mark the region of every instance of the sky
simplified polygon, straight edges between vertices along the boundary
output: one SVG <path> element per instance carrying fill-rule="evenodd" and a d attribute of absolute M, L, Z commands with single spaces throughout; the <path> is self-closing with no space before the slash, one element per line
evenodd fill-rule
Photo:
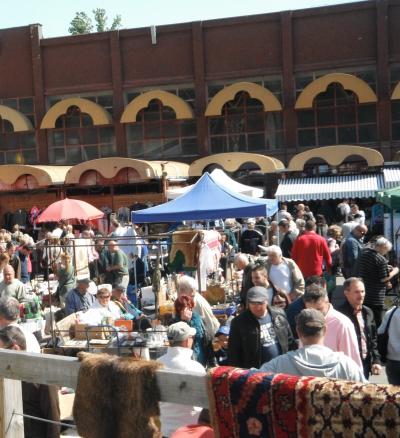
<path fill-rule="evenodd" d="M 21 26 L 37 23 L 43 24 L 42 31 L 45 38 L 67 35 L 70 22 L 78 11 L 83 11 L 89 14 L 96 8 L 104 8 L 110 20 L 117 14 L 122 15 L 122 28 L 134 28 L 194 21 L 265 13 L 345 3 L 354 3 L 360 0 L 242 0 L 115 0 L 111 2 L 107 0 L 21 0 L 7 1 L 3 0 L 0 18 L 0 28 L 5 28 Z"/>

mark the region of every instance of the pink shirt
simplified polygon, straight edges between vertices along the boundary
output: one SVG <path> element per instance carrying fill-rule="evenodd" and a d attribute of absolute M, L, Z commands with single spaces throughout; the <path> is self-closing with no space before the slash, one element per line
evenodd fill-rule
<path fill-rule="evenodd" d="M 329 304 L 329 310 L 325 317 L 327 328 L 324 344 L 325 346 L 330 348 L 335 351 L 342 352 L 352 359 L 363 369 L 355 329 L 351 320 L 346 316 L 333 308 L 332 304 Z"/>

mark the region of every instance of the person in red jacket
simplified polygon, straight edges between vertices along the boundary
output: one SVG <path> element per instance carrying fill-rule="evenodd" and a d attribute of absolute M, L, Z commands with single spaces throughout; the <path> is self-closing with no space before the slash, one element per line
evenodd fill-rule
<path fill-rule="evenodd" d="M 304 279 L 314 275 L 321 276 L 323 272 L 323 263 L 325 263 L 325 267 L 328 272 L 331 268 L 332 260 L 331 255 L 326 240 L 315 232 L 316 228 L 315 222 L 311 220 L 306 222 L 305 231 L 302 235 L 298 237 L 294 243 L 292 250 L 292 258 L 296 263 L 300 269 L 304 277 Z"/>

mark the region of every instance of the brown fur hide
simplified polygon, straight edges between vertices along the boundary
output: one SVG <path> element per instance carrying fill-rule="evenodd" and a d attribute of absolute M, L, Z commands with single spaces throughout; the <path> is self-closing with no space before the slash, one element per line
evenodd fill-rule
<path fill-rule="evenodd" d="M 73 414 L 79 435 L 85 438 L 153 438 L 161 436 L 152 417 L 159 416 L 159 407 L 158 402 L 160 397 L 155 375 L 156 369 L 160 367 L 160 363 L 132 358 L 124 358 L 103 354 L 80 353 L 78 357 L 82 361 L 78 377 L 78 382 L 73 409 Z"/>

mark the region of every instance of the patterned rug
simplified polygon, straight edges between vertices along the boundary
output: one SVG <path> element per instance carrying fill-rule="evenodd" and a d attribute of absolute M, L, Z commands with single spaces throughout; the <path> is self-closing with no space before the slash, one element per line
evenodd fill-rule
<path fill-rule="evenodd" d="M 210 371 L 210 405 L 216 437 L 225 438 L 280 437 L 330 437 L 400 437 L 400 386 L 368 384 L 362 384 L 325 378 L 291 376 L 282 374 L 269 374 L 228 367 L 218 367 Z"/>

